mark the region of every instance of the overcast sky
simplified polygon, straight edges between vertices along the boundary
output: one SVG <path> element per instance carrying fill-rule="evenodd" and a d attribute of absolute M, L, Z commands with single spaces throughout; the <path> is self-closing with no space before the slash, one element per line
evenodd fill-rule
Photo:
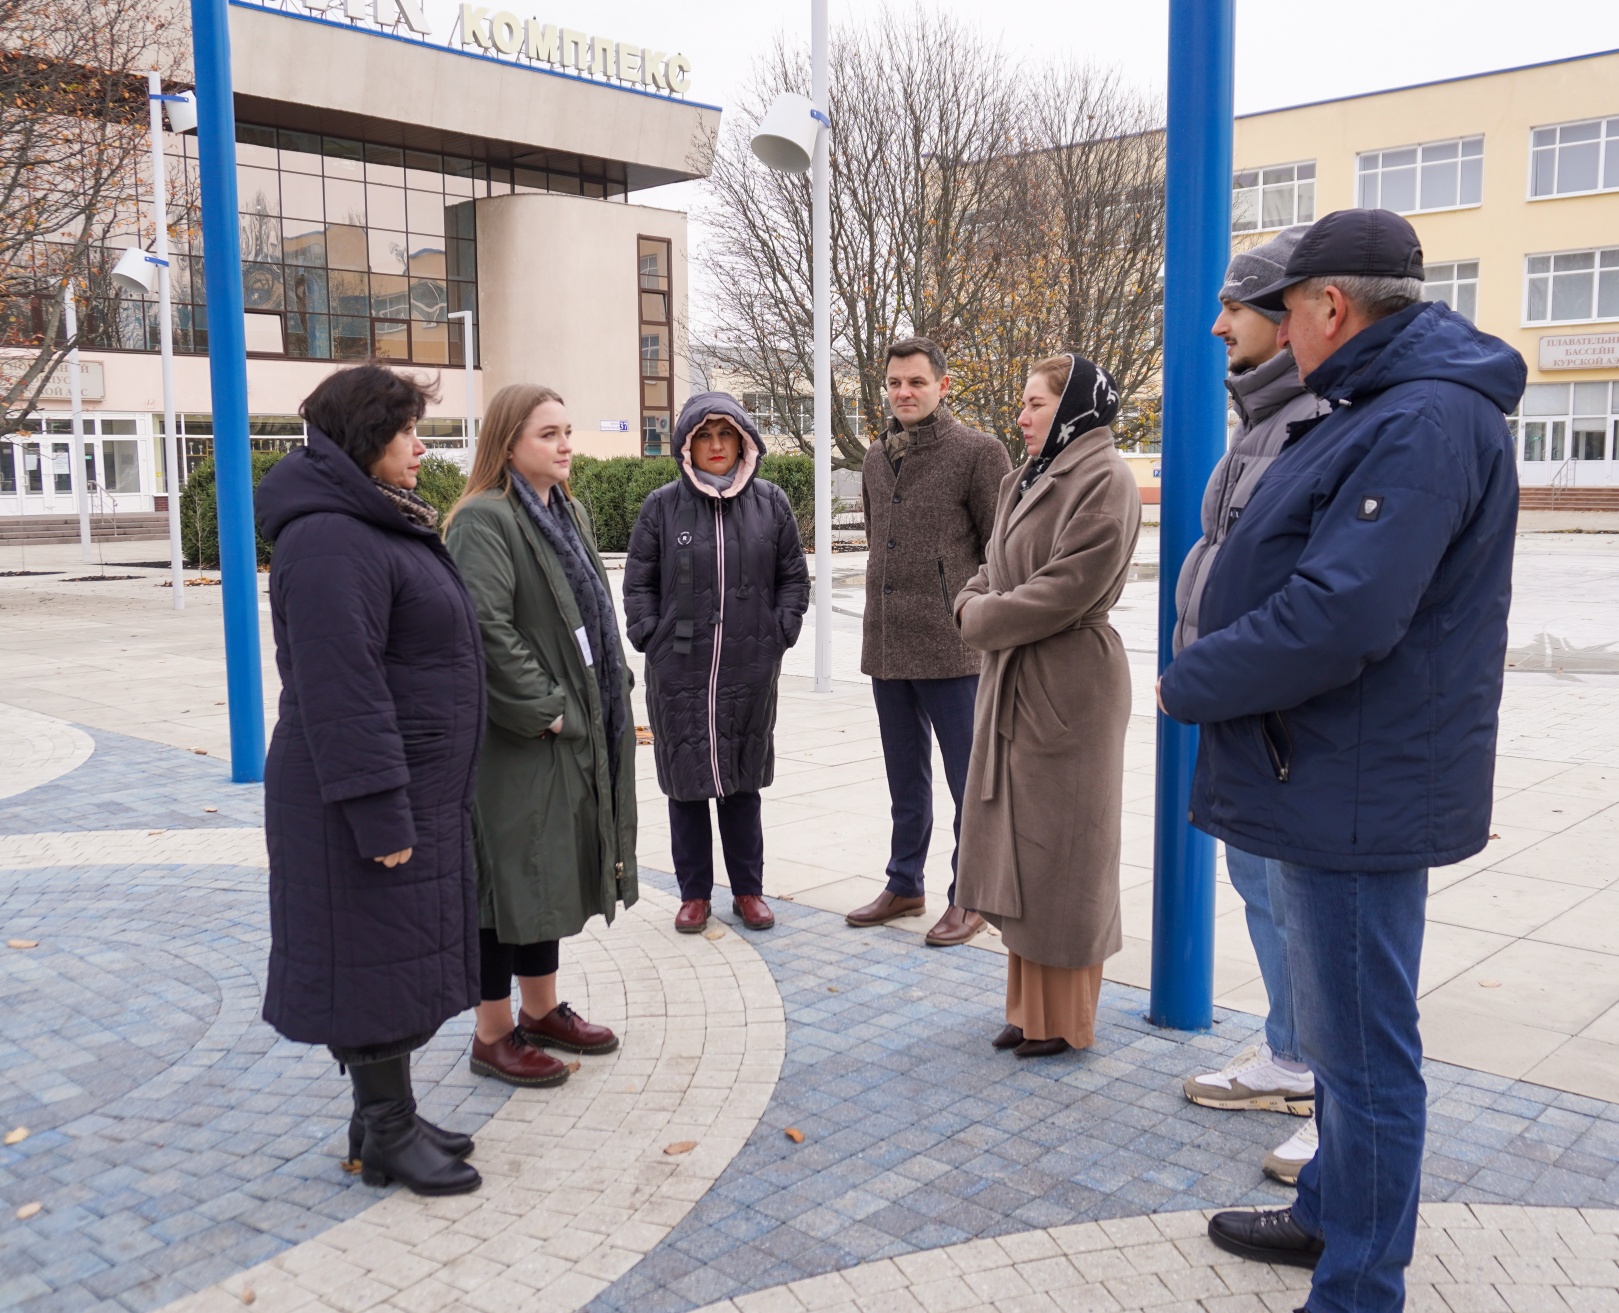
<path fill-rule="evenodd" d="M 1338 0 L 1237 0 L 1235 107 L 1238 114 L 1587 53 L 1619 49 L 1619 0 Z M 515 14 L 687 55 L 694 66 L 689 98 L 728 109 L 755 58 L 782 33 L 807 45 L 810 0 L 483 0 L 492 10 L 509 7 Z M 1167 82 L 1168 0 L 925 0 L 915 6 L 918 22 L 941 10 L 977 26 L 1006 49 L 1005 76 L 1033 76 L 1041 63 L 1058 54 L 1118 66 L 1133 83 L 1162 94 Z M 699 201 L 695 184 L 639 192 L 636 202 L 685 209 Z M 880 0 L 829 0 L 831 25 L 857 20 L 882 8 Z M 458 0 L 427 0 L 437 39 L 445 39 L 459 12 Z"/>

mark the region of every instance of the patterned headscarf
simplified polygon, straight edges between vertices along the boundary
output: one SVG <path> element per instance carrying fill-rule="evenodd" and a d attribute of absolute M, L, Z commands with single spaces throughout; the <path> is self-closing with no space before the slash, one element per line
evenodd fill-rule
<path fill-rule="evenodd" d="M 1111 425 L 1118 415 L 1119 395 L 1113 379 L 1105 369 L 1084 358 L 1070 353 L 1070 374 L 1051 422 L 1051 426 L 1039 456 L 1029 461 L 1019 485 L 1020 498 L 1042 476 L 1059 454 L 1077 437 L 1094 429 Z"/>

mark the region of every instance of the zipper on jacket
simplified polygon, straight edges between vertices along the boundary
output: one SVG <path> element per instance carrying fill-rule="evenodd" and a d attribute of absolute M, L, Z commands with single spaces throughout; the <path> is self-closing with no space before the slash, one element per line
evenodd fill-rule
<path fill-rule="evenodd" d="M 1272 712 L 1262 714 L 1260 721 L 1260 732 L 1276 778 L 1280 782 L 1286 783 L 1290 778 L 1292 743 L 1285 721 L 1280 713 Z M 1274 737 L 1272 731 L 1272 724 L 1276 727 Z"/>
<path fill-rule="evenodd" d="M 712 658 L 708 689 L 708 727 L 710 738 L 711 764 L 717 799 L 724 797 L 717 748 L 717 684 L 720 667 L 724 614 L 725 582 L 725 555 L 722 504 L 716 499 L 714 510 L 716 534 L 716 581 L 718 606 L 714 629 Z"/>
<path fill-rule="evenodd" d="M 953 613 L 952 599 L 948 589 L 945 567 L 941 556 L 936 561 L 941 592 L 947 612 Z"/>

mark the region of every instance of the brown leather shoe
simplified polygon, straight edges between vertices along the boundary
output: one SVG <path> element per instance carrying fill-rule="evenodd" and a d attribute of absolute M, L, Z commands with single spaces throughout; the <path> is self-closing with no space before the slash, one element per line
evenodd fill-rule
<path fill-rule="evenodd" d="M 1007 1024 L 992 1041 L 992 1047 L 997 1050 L 1015 1049 L 1025 1042 L 1025 1035 L 1021 1028 L 1011 1024 Z"/>
<path fill-rule="evenodd" d="M 756 895 L 736 895 L 733 901 L 733 912 L 740 917 L 745 927 L 751 930 L 760 931 L 772 928 L 775 924 L 775 917 L 763 897 Z"/>
<path fill-rule="evenodd" d="M 1022 1059 L 1060 1055 L 1070 1050 L 1070 1044 L 1062 1037 L 1040 1040 L 1026 1039 L 1013 1050 L 1015 1057 Z"/>
<path fill-rule="evenodd" d="M 710 900 L 691 899 L 682 902 L 675 920 L 675 927 L 678 932 L 690 934 L 702 932 L 707 926 L 710 914 Z"/>
<path fill-rule="evenodd" d="M 975 912 L 952 905 L 925 936 L 925 943 L 931 946 L 955 946 L 966 944 L 986 927 L 983 917 Z"/>
<path fill-rule="evenodd" d="M 858 927 L 870 927 L 884 924 L 900 918 L 923 915 L 926 907 L 925 896 L 901 897 L 886 889 L 874 901 L 847 914 L 845 919 L 848 925 Z"/>
<path fill-rule="evenodd" d="M 518 1017 L 518 1030 L 522 1039 L 537 1047 L 557 1048 L 586 1055 L 598 1055 L 612 1052 L 619 1047 L 619 1039 L 610 1028 L 586 1021 L 575 1012 L 567 1002 L 562 1002 L 543 1018 L 536 1020 L 520 1009 Z"/>
<path fill-rule="evenodd" d="M 509 1084 L 526 1087 L 556 1086 L 568 1080 L 569 1069 L 559 1060 L 524 1042 L 518 1031 L 514 1030 L 494 1044 L 486 1044 L 474 1035 L 469 1066 L 474 1073 L 491 1077 Z"/>

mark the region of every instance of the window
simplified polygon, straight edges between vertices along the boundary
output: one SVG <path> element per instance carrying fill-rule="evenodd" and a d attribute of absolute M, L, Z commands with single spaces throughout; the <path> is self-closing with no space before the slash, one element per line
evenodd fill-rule
<path fill-rule="evenodd" d="M 1605 249 L 1527 256 L 1526 261 L 1526 288 L 1524 318 L 1527 323 L 1581 322 L 1596 319 L 1619 319 L 1619 247 Z"/>
<path fill-rule="evenodd" d="M 1311 161 L 1240 172 L 1234 175 L 1232 205 L 1232 231 L 1237 232 L 1258 231 L 1282 228 L 1300 223 L 1312 223 L 1315 217 L 1315 163 Z"/>
<path fill-rule="evenodd" d="M 1531 138 L 1530 196 L 1535 199 L 1619 189 L 1619 118 L 1609 118 L 1534 129 Z"/>
<path fill-rule="evenodd" d="M 642 453 L 646 456 L 667 455 L 672 414 L 671 377 L 672 372 L 671 265 L 671 244 L 669 239 L 638 237 L 637 272 L 640 323 L 639 330 L 639 364 Z"/>
<path fill-rule="evenodd" d="M 1518 442 L 1519 459 L 1526 463 L 1619 460 L 1619 387 L 1606 382 L 1587 383 L 1538 383 L 1527 386 L 1520 408 L 1509 420 Z"/>
<path fill-rule="evenodd" d="M 1427 265 L 1423 294 L 1425 300 L 1442 302 L 1472 322 L 1477 322 L 1478 261 L 1448 263 L 1431 263 Z"/>
<path fill-rule="evenodd" d="M 1480 205 L 1482 194 L 1483 136 L 1468 137 L 1358 155 L 1358 205 L 1362 208 L 1379 208 L 1406 213 Z"/>

